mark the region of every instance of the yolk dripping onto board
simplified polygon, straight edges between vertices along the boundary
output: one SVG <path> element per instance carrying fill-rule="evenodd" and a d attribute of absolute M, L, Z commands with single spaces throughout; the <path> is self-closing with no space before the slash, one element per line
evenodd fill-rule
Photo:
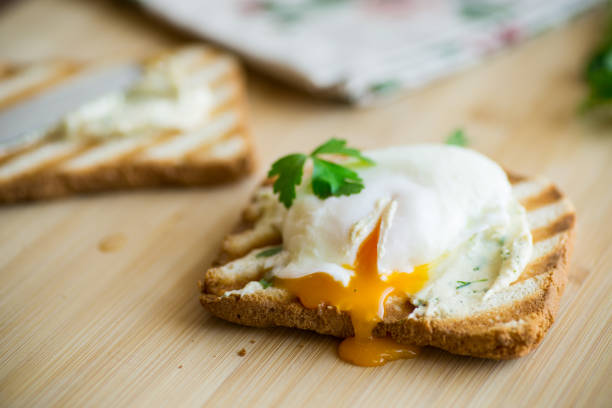
<path fill-rule="evenodd" d="M 376 227 L 361 244 L 353 265 L 345 267 L 354 271 L 354 275 L 346 287 L 326 273 L 315 273 L 296 279 L 276 279 L 275 284 L 287 290 L 298 297 L 303 305 L 308 308 L 316 308 L 321 304 L 330 304 L 350 314 L 355 336 L 345 339 L 339 346 L 339 355 L 344 360 L 357 365 L 366 366 L 377 366 L 396 359 L 415 357 L 419 351 L 418 347 L 400 344 L 389 338 L 377 338 L 372 335 L 372 331 L 383 318 L 385 301 L 393 293 L 400 294 L 415 293 L 423 287 L 428 278 L 428 264 L 416 267 L 412 273 L 393 272 L 384 281 L 379 274 L 377 261 L 380 221 Z"/>

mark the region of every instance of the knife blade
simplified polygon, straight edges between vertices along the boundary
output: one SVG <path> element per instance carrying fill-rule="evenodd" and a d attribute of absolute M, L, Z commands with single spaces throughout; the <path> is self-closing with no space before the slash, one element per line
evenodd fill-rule
<path fill-rule="evenodd" d="M 134 63 L 127 63 L 85 71 L 31 98 L 0 112 L 0 152 L 12 149 L 22 144 L 32 142 L 43 135 L 45 129 L 59 121 L 64 115 L 90 101 L 107 93 L 124 89 L 134 82 L 141 74 L 141 69 L 139 65 Z"/>

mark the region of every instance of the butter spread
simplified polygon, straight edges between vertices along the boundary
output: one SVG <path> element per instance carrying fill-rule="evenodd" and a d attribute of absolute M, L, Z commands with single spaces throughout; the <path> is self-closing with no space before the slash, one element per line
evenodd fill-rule
<path fill-rule="evenodd" d="M 153 63 L 145 65 L 142 76 L 128 90 L 109 93 L 88 103 L 65 116 L 52 132 L 55 137 L 73 140 L 99 140 L 132 137 L 155 136 L 166 131 L 188 131 L 196 128 L 206 121 L 214 100 L 207 84 L 193 72 L 197 67 L 193 58 L 186 58 L 179 53 L 162 58 Z"/>

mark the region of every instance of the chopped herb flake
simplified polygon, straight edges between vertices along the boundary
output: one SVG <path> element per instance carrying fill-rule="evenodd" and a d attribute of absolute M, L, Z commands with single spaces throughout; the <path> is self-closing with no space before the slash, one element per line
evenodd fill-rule
<path fill-rule="evenodd" d="M 265 279 L 262 279 L 258 281 L 262 286 L 265 289 L 271 286 L 272 284 L 272 282 Z"/>
<path fill-rule="evenodd" d="M 482 279 L 473 281 L 456 281 L 458 285 L 455 289 L 459 289 L 468 286 L 473 283 L 482 282 L 489 280 L 486 278 Z"/>
<path fill-rule="evenodd" d="M 400 85 L 399 81 L 395 80 L 387 80 L 370 85 L 370 90 L 371 92 L 379 94 L 386 93 L 396 90 L 400 87 Z"/>
<path fill-rule="evenodd" d="M 275 247 L 264 250 L 260 252 L 256 255 L 256 258 L 267 257 L 269 257 L 277 254 L 282 251 L 282 247 L 280 246 L 276 247 Z"/>
<path fill-rule="evenodd" d="M 509 259 L 511 254 L 510 255 L 510 250 L 507 248 L 502 248 L 501 251 L 501 259 L 505 261 L 505 260 Z"/>

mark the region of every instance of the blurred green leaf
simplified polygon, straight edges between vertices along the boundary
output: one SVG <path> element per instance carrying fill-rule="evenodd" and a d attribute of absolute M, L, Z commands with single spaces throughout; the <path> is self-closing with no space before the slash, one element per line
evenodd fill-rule
<path fill-rule="evenodd" d="M 457 129 L 447 137 L 445 144 L 452 145 L 463 147 L 466 147 L 469 143 L 467 138 L 463 130 L 461 129 Z"/>
<path fill-rule="evenodd" d="M 612 15 L 611 13 L 607 27 L 600 45 L 592 55 L 589 60 L 585 68 L 584 75 L 586 81 L 589 88 L 589 93 L 580 108 L 584 111 L 588 111 L 612 103 Z"/>

